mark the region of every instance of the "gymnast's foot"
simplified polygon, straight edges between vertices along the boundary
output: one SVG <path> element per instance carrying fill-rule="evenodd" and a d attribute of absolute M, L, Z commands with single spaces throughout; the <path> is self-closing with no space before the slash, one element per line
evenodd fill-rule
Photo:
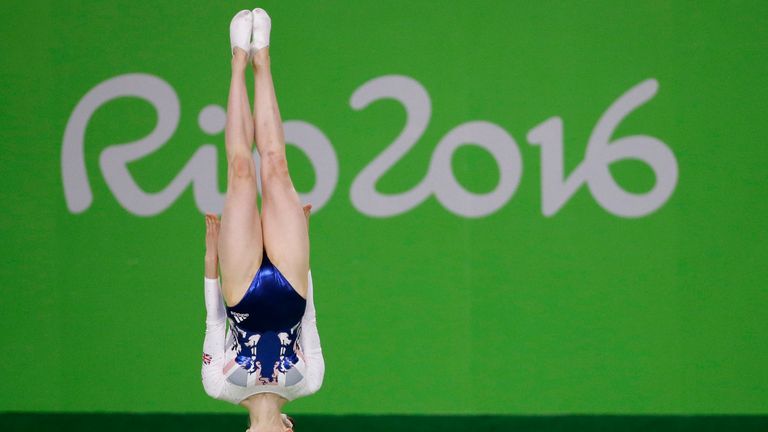
<path fill-rule="evenodd" d="M 253 22 L 253 17 L 251 11 L 246 10 L 242 10 L 235 15 L 231 21 L 230 26 L 230 37 L 233 67 L 240 66 L 244 67 L 247 63 L 250 46 L 251 34 Z"/>
<path fill-rule="evenodd" d="M 271 27 L 271 19 L 265 10 L 257 8 L 252 11 L 252 36 L 250 47 L 250 53 L 254 67 L 259 67 L 265 65 L 269 59 L 269 43 Z"/>

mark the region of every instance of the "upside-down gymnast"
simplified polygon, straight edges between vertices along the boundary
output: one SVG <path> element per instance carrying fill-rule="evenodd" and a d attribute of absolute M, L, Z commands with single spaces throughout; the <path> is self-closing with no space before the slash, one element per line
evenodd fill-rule
<path fill-rule="evenodd" d="M 230 24 L 232 71 L 227 108 L 225 139 L 228 167 L 226 196 L 220 227 L 215 217 L 207 216 L 205 295 L 206 311 L 206 333 L 203 350 L 202 380 L 206 393 L 214 398 L 243 406 L 249 410 L 251 432 L 292 431 L 292 422 L 280 412 L 285 402 L 316 392 L 321 386 L 324 373 L 324 362 L 315 321 L 311 276 L 309 266 L 308 208 L 303 209 L 290 177 L 286 160 L 284 134 L 270 70 L 269 43 L 271 21 L 264 9 L 236 13 Z M 245 73 L 249 60 L 253 67 L 255 82 L 254 111 L 252 117 L 245 82 Z M 256 168 L 252 156 L 254 135 L 259 156 L 262 194 L 261 213 L 257 206 Z M 222 284 L 217 279 L 217 256 Z M 231 330 L 226 332 L 227 318 Z"/>

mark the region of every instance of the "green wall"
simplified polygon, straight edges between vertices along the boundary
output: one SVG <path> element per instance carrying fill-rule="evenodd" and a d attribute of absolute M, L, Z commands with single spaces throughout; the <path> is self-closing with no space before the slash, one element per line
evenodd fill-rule
<path fill-rule="evenodd" d="M 292 145 L 287 152 L 297 188 L 305 194 L 315 189 L 311 239 L 318 322 L 328 368 L 322 392 L 291 404 L 291 412 L 334 414 L 765 414 L 768 407 L 766 179 L 768 8 L 764 2 L 506 2 L 428 1 L 263 2 L 272 17 L 272 63 L 281 110 Z M 207 398 L 198 379 L 204 315 L 202 295 L 203 211 L 218 209 L 225 184 L 224 137 L 216 128 L 216 108 L 205 111 L 206 132 L 198 119 L 205 106 L 225 105 L 229 78 L 228 23 L 235 11 L 257 5 L 244 2 L 27 1 L 5 6 L 1 49 L 2 210 L 2 321 L 3 378 L 0 383 L 0 411 L 237 412 L 241 409 Z M 157 123 L 168 129 L 155 150 L 125 165 L 136 187 L 119 180 L 104 151 L 147 137 Z M 380 201 L 363 173 L 409 124 L 413 146 L 375 182 Z M 78 139 L 76 107 L 97 85 L 116 79 L 109 89 L 131 95 L 137 85 L 146 96 L 117 97 L 97 106 Z M 197 191 L 186 180 L 165 190 L 190 161 Z M 319 172 L 298 145 L 318 151 Z M 362 109 L 367 90 L 381 98 Z"/>

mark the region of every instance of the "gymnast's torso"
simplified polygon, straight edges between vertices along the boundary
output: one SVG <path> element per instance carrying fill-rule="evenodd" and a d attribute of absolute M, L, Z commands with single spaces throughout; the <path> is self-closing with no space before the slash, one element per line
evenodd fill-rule
<path fill-rule="evenodd" d="M 299 382 L 304 376 L 297 366 L 303 356 L 298 342 L 301 330 L 301 323 L 306 307 L 306 300 L 300 296 L 283 275 L 264 254 L 263 261 L 248 289 L 237 305 L 226 308 L 230 327 L 227 343 L 225 374 L 230 383 L 243 387 L 260 386 L 291 386 Z"/>
<path fill-rule="evenodd" d="M 274 393 L 290 401 L 317 392 L 322 385 L 325 367 L 316 321 L 316 315 L 313 298 L 313 285 L 311 271 L 308 275 L 308 287 L 306 300 L 298 294 L 284 276 L 270 261 L 265 253 L 262 263 L 246 292 L 238 304 L 232 307 L 225 307 L 221 298 L 219 280 L 206 278 L 206 306 L 209 313 L 206 319 L 206 336 L 204 344 L 202 375 L 204 388 L 211 397 L 238 404 L 250 396 L 261 393 Z M 229 327 L 225 338 L 226 322 Z"/>

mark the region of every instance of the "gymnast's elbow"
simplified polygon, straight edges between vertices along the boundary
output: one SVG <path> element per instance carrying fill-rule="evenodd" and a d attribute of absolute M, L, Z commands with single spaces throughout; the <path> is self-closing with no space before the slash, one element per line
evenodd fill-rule
<path fill-rule="evenodd" d="M 206 394 L 212 398 L 221 400 L 225 386 L 223 374 L 220 373 L 218 374 L 213 371 L 207 371 L 204 366 L 202 373 L 202 383 Z"/>
<path fill-rule="evenodd" d="M 307 377 L 307 390 L 309 394 L 313 394 L 320 390 L 322 386 L 324 378 L 324 364 L 321 364 L 321 367 L 317 368 L 320 369 L 314 372 L 314 373 Z"/>

